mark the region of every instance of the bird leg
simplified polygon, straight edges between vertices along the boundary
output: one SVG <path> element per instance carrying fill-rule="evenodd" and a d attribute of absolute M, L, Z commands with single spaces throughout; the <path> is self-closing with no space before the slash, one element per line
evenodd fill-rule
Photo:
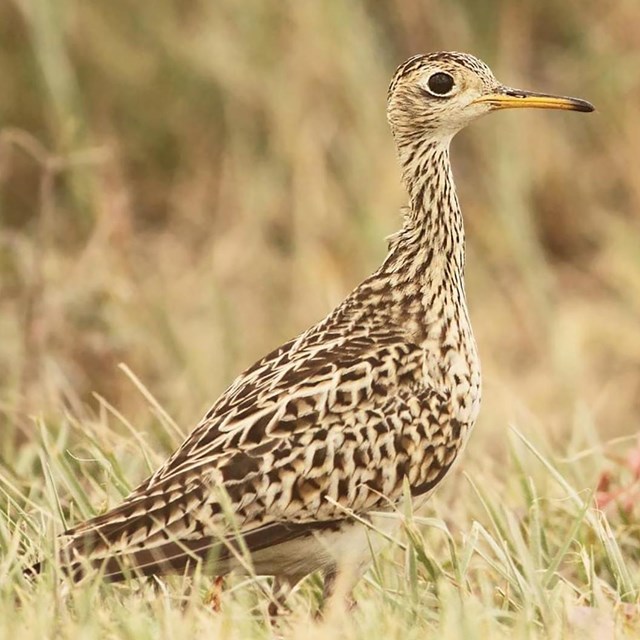
<path fill-rule="evenodd" d="M 205 599 L 205 603 L 210 605 L 211 609 L 217 614 L 221 611 L 221 600 L 224 583 L 224 576 L 217 576 L 214 580 L 213 584 Z"/>
<path fill-rule="evenodd" d="M 329 606 L 337 599 L 342 599 L 345 611 L 351 611 L 357 607 L 357 603 L 352 593 L 359 574 L 356 572 L 354 577 L 349 571 L 340 572 L 335 566 L 324 572 L 323 599 L 321 606 L 316 615 L 317 620 L 324 618 Z"/>
<path fill-rule="evenodd" d="M 269 617 L 272 623 L 281 615 L 288 612 L 290 609 L 286 604 L 286 600 L 293 588 L 304 576 L 296 576 L 276 575 L 274 578 L 271 591 L 271 600 L 268 607 L 268 611 Z"/>

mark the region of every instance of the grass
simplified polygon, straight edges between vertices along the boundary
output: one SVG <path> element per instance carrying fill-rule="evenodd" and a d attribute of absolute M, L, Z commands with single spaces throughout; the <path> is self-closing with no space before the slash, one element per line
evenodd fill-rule
<path fill-rule="evenodd" d="M 197 574 L 193 579 L 174 578 L 158 583 L 104 584 L 97 575 L 80 587 L 62 588 L 63 579 L 52 557 L 56 536 L 68 521 L 88 517 L 117 503 L 131 488 L 126 478 L 138 467 L 152 467 L 158 463 L 158 454 L 135 433 L 124 439 L 116 428 L 120 418 L 107 411 L 80 421 L 70 415 L 56 435 L 42 422 L 38 441 L 24 447 L 23 457 L 13 472 L 3 471 L 0 482 L 7 499 L 0 528 L 0 618 L 5 636 L 20 632 L 21 637 L 192 637 L 319 637 L 461 638 L 510 637 L 635 637 L 640 630 L 638 611 L 639 545 L 637 526 L 593 508 L 593 490 L 581 490 L 603 448 L 585 451 L 568 463 L 552 459 L 514 426 L 508 432 L 509 450 L 507 466 L 500 474 L 490 469 L 476 456 L 446 484 L 429 505 L 429 516 L 406 509 L 393 515 L 401 521 L 400 533 L 390 540 L 357 590 L 358 609 L 350 614 L 335 608 L 320 625 L 312 619 L 320 598 L 320 585 L 314 575 L 302 583 L 291 599 L 292 612 L 275 629 L 268 620 L 265 578 L 232 576 L 222 597 L 222 612 L 214 612 L 209 603 L 211 579 Z M 42 555 L 43 549 L 50 564 L 35 585 L 27 583 L 20 573 L 26 559 Z M 25 486 L 19 467 L 40 467 L 42 480 Z M 71 441 L 80 438 L 87 452 L 70 455 Z M 177 437 L 167 425 L 168 437 Z"/>
<path fill-rule="evenodd" d="M 636 463 L 640 386 L 640 187 L 636 162 L 639 118 L 638 2 L 623 0 L 605 9 L 598 2 L 423 2 L 419 0 L 297 2 L 156 0 L 153 10 L 132 0 L 84 3 L 11 0 L 0 4 L 0 576 L 0 637 L 265 637 L 514 638 L 638 636 L 639 542 Z M 404 526 L 357 588 L 358 610 L 349 615 L 334 610 L 321 626 L 310 621 L 320 588 L 313 576 L 292 596 L 292 613 L 276 631 L 265 621 L 266 599 L 261 580 L 231 577 L 219 615 L 207 604 L 210 580 L 110 586 L 96 580 L 62 598 L 53 564 L 34 587 L 21 579 L 22 558 L 54 554 L 55 536 L 64 526 L 113 506 L 169 453 L 240 369 L 321 317 L 384 258 L 384 237 L 398 228 L 405 199 L 384 114 L 385 88 L 395 65 L 414 52 L 443 48 L 478 53 L 507 84 L 584 96 L 599 107 L 595 115 L 536 113 L 498 114 L 464 132 L 454 143 L 455 170 L 468 233 L 467 289 L 485 377 L 483 410 L 461 466 L 422 511 L 398 514 Z"/>

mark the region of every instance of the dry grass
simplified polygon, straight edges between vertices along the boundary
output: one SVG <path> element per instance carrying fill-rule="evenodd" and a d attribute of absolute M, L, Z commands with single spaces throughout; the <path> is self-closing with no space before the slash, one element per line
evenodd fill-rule
<path fill-rule="evenodd" d="M 50 549 L 63 524 L 112 505 L 171 449 L 239 370 L 271 348 L 320 318 L 382 260 L 385 237 L 398 227 L 404 198 L 384 113 L 386 84 L 396 64 L 412 53 L 443 48 L 476 52 L 506 83 L 582 96 L 596 103 L 598 114 L 515 113 L 494 116 L 464 132 L 454 144 L 455 169 L 468 231 L 468 292 L 485 374 L 484 407 L 460 474 L 450 480 L 429 507 L 404 529 L 404 549 L 390 548 L 359 588 L 360 611 L 345 619 L 338 611 L 325 627 L 311 627 L 306 615 L 318 595 L 313 579 L 302 585 L 283 635 L 308 638 L 342 637 L 584 637 L 637 631 L 638 510 L 609 507 L 607 522 L 589 505 L 603 471 L 612 475 L 604 493 L 634 485 L 634 465 L 620 463 L 632 448 L 640 413 L 640 55 L 638 51 L 640 12 L 636 0 L 501 3 L 339 0 L 321 2 L 234 0 L 145 3 L 11 0 L 0 4 L 0 484 L 7 496 L 0 505 L 0 635 L 72 637 L 271 637 L 259 588 L 237 578 L 218 617 L 203 604 L 204 580 L 181 605 L 182 584 L 172 584 L 158 596 L 148 587 L 92 585 L 61 601 L 51 573 L 35 590 L 21 582 L 18 557 L 22 550 Z M 157 400 L 137 391 L 137 379 Z"/>

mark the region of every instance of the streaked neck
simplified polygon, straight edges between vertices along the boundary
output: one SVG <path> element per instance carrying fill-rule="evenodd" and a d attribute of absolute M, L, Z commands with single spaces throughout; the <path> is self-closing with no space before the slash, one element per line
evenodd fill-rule
<path fill-rule="evenodd" d="M 409 197 L 409 209 L 402 232 L 398 235 L 403 238 L 403 244 L 413 245 L 422 249 L 416 259 L 425 260 L 435 268 L 441 268 L 456 281 L 461 280 L 464 267 L 465 239 L 463 220 L 455 188 L 449 153 L 449 139 L 441 141 L 403 146 L 398 149 L 403 172 L 403 181 Z"/>

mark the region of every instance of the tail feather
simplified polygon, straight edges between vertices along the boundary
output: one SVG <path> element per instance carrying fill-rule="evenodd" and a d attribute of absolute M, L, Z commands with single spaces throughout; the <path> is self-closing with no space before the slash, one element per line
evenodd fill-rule
<path fill-rule="evenodd" d="M 206 572 L 222 576 L 235 567 L 245 563 L 241 559 L 244 548 L 252 554 L 266 548 L 282 544 L 303 536 L 312 535 L 321 530 L 340 526 L 340 520 L 321 523 L 314 522 L 293 524 L 275 522 L 259 526 L 242 534 L 242 542 L 236 537 L 224 537 L 198 534 L 192 538 L 180 537 L 178 532 L 172 532 L 170 527 L 155 534 L 148 539 L 115 551 L 109 547 L 96 528 L 73 537 L 61 552 L 61 562 L 63 570 L 74 581 L 80 581 L 92 570 L 100 572 L 107 581 L 121 581 L 131 578 L 154 575 L 183 574 L 192 572 L 197 565 L 204 565 Z M 24 574 L 32 577 L 40 573 L 44 567 L 41 561 L 26 569 Z"/>
<path fill-rule="evenodd" d="M 197 564 L 210 563 L 220 573 L 227 573 L 223 566 L 231 554 L 219 540 L 209 537 L 192 540 L 181 540 L 169 541 L 150 547 L 131 548 L 111 553 L 102 547 L 100 552 L 96 553 L 96 546 L 89 536 L 84 535 L 81 540 L 73 540 L 61 551 L 59 559 L 62 570 L 73 582 L 78 582 L 87 576 L 91 571 L 100 572 L 107 581 L 115 582 L 143 576 L 188 573 L 194 570 Z M 31 581 L 45 569 L 45 561 L 39 560 L 23 570 L 23 575 Z"/>
<path fill-rule="evenodd" d="M 159 493 L 141 497 L 133 494 L 124 503 L 102 515 L 92 518 L 68 530 L 63 534 L 73 539 L 85 539 L 85 545 L 90 540 L 96 541 L 100 540 L 112 549 L 120 539 L 126 545 L 138 535 L 144 534 L 144 537 L 148 537 L 157 530 L 168 527 L 204 505 L 204 492 L 202 484 L 196 484 L 189 487 L 183 487 L 180 492 Z"/>
<path fill-rule="evenodd" d="M 217 568 L 222 552 L 220 543 L 210 538 L 205 539 L 167 542 L 161 545 L 149 548 L 145 547 L 102 557 L 81 556 L 70 564 L 70 575 L 74 581 L 78 581 L 86 575 L 88 569 L 98 570 L 107 581 L 115 582 L 144 576 L 191 573 L 198 564 L 210 563 L 216 572 L 227 573 Z"/>

